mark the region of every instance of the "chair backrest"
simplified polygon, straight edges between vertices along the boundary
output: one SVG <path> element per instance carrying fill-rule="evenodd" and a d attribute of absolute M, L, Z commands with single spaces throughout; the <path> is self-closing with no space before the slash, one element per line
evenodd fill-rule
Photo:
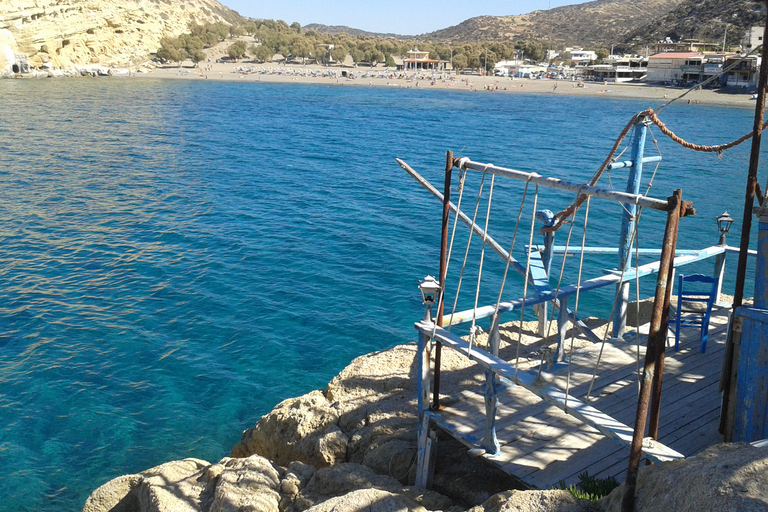
<path fill-rule="evenodd" d="M 711 276 L 707 276 L 700 274 L 694 274 L 688 276 L 680 275 L 678 283 L 678 295 L 680 300 L 689 301 L 698 301 L 709 302 L 714 301 L 717 290 L 718 279 Z"/>

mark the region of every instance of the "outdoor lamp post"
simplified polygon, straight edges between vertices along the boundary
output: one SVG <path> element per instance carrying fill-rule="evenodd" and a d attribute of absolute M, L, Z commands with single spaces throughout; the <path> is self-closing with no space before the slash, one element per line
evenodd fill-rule
<path fill-rule="evenodd" d="M 719 240 L 718 245 L 726 245 L 726 236 L 729 231 L 732 224 L 734 220 L 727 211 L 722 214 L 716 218 L 718 229 L 721 235 Z"/>
<path fill-rule="evenodd" d="M 440 284 L 435 277 L 428 275 L 420 283 L 419 288 L 422 295 L 423 302 L 426 306 L 426 309 L 424 319 L 431 321 L 432 319 L 432 313 L 431 306 L 436 300 L 441 287 Z"/>

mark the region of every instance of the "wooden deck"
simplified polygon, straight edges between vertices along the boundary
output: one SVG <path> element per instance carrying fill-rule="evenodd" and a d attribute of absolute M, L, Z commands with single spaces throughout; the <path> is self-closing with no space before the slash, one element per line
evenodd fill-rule
<path fill-rule="evenodd" d="M 578 474 L 587 471 L 593 476 L 612 476 L 623 482 L 628 463 L 629 447 L 616 440 L 607 438 L 594 428 L 584 424 L 520 386 L 516 386 L 505 380 L 500 391 L 496 428 L 501 450 L 499 454 L 483 456 L 532 487 L 546 489 L 562 481 L 576 483 Z M 699 329 L 689 327 L 681 332 L 680 352 L 667 348 L 663 384 L 659 441 L 689 457 L 722 440 L 718 432 L 720 406 L 719 379 L 725 348 L 729 308 L 718 308 L 712 313 L 706 354 L 699 351 Z M 637 371 L 637 346 L 632 335 L 632 342 L 606 343 L 589 404 L 629 426 L 633 427 L 636 412 L 638 388 Z M 463 390 L 457 400 L 452 400 L 439 414 L 465 442 L 480 442 L 485 431 L 484 389 Z M 560 367 L 551 373 L 543 372 L 542 379 L 565 390 L 578 399 L 585 400 L 600 346 L 594 345 L 574 352 L 570 367 Z M 640 334 L 640 370 L 644 359 L 646 336 Z M 673 347 L 675 337 L 671 335 L 669 347 Z"/>

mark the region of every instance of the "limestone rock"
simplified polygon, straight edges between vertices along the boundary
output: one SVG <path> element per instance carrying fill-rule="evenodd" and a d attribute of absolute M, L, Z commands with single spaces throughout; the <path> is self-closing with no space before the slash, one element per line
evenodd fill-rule
<path fill-rule="evenodd" d="M 190 23 L 229 22 L 238 18 L 238 14 L 214 0 L 133 0 L 126 2 L 119 0 L 14 0 L 0 2 L 0 76 L 7 67 L 3 56 L 8 48 L 13 52 L 27 54 L 31 65 L 39 67 L 45 63 L 51 63 L 54 68 L 67 68 L 77 65 L 91 64 L 131 66 L 145 61 L 158 49 L 161 37 L 174 37 L 186 32 Z M 3 30 L 8 31 L 14 39 L 11 45 L 2 34 Z"/>
<path fill-rule="evenodd" d="M 210 466 L 207 462 L 196 459 L 186 459 L 179 461 L 174 461 L 163 464 L 142 473 L 143 478 L 136 490 L 141 511 L 154 512 L 191 512 L 202 510 L 208 497 L 204 495 L 209 483 L 205 478 L 200 478 L 203 474 L 202 470 Z"/>
<path fill-rule="evenodd" d="M 16 41 L 13 35 L 9 30 L 0 28 L 0 77 L 9 76 L 13 74 L 12 67 L 15 62 L 15 58 L 17 47 Z"/>
<path fill-rule="evenodd" d="M 743 443 L 713 445 L 691 459 L 640 467 L 636 492 L 635 510 L 639 512 L 662 511 L 689 512 L 763 512 L 768 510 L 768 448 L 759 448 Z M 623 484 L 600 502 L 601 510 L 608 512 L 619 512 L 624 491 Z"/>
<path fill-rule="evenodd" d="M 244 459 L 235 459 L 225 458 L 220 463 L 224 468 L 217 482 L 210 512 L 279 512 L 280 495 L 277 491 L 279 484 L 279 474 L 266 459 L 259 457 L 251 457 Z"/>
<path fill-rule="evenodd" d="M 365 489 L 351 492 L 343 496 L 336 497 L 309 508 L 306 512 L 427 512 L 425 508 L 412 501 L 408 497 L 376 489 Z"/>
<path fill-rule="evenodd" d="M 81 512 L 100 512 L 104 511 L 119 512 L 132 512 L 139 508 L 138 499 L 133 491 L 142 480 L 141 475 L 123 475 L 114 479 L 97 488 L 88 498 Z"/>
<path fill-rule="evenodd" d="M 169 462 L 137 474 L 119 477 L 103 485 L 91 494 L 83 507 L 82 512 L 279 512 L 279 473 L 268 460 L 257 456 L 240 459 L 225 458 L 215 465 L 198 459 L 187 459 Z"/>
<path fill-rule="evenodd" d="M 318 467 L 328 466 L 345 461 L 348 438 L 337 426 L 338 414 L 320 391 L 315 391 L 298 398 L 285 400 L 268 414 L 262 417 L 256 425 L 243 434 L 241 442 L 232 449 L 232 457 L 246 456 L 254 453 L 266 457 L 280 465 L 286 465 L 296 460 Z"/>
<path fill-rule="evenodd" d="M 549 491 L 508 491 L 494 495 L 481 506 L 474 507 L 468 512 L 597 512 L 597 507 L 589 501 L 577 499 L 567 491 L 561 490 L 553 490 Z"/>

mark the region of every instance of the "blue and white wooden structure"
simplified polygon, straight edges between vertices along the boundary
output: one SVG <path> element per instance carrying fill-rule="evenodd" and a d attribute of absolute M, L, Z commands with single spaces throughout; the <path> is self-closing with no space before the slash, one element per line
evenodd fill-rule
<path fill-rule="evenodd" d="M 545 329 L 546 310 L 543 306 L 549 303 L 558 310 L 558 362 L 563 360 L 565 334 L 571 324 L 593 342 L 602 342 L 568 307 L 568 299 L 577 294 L 608 286 L 617 286 L 620 305 L 614 319 L 618 324 L 618 336 L 622 335 L 626 324 L 626 306 L 629 282 L 635 278 L 658 273 L 659 261 L 633 268 L 630 253 L 636 227 L 636 214 L 639 207 L 665 211 L 669 208 L 667 201 L 638 194 L 643 163 L 658 162 L 660 157 L 643 157 L 646 125 L 641 123 L 636 131 L 631 161 L 613 163 L 612 168 L 631 167 L 626 193 L 462 159 L 463 170 L 474 170 L 623 203 L 625 208 L 619 246 L 615 248 L 583 248 L 587 252 L 619 255 L 618 269 L 606 270 L 603 275 L 561 287 L 555 292 L 549 287 L 549 273 L 553 255 L 563 254 L 567 248 L 554 245 L 554 236 L 545 237 L 543 247 L 526 247 L 532 259 L 528 270 L 499 244 L 452 203 L 448 204 L 449 209 L 505 261 L 521 275 L 528 275 L 534 291 L 529 296 L 444 315 L 442 325 L 436 325 L 429 314 L 415 326 L 419 333 L 417 362 L 419 379 L 418 413 L 419 417 L 416 485 L 427 486 L 431 478 L 430 453 L 434 438 L 430 437 L 430 424 L 438 425 L 449 433 L 455 429 L 436 411 L 430 409 L 431 370 L 429 361 L 431 341 L 437 341 L 463 353 L 478 363 L 485 370 L 485 432 L 478 444 L 488 455 L 500 451 L 495 429 L 500 379 L 521 386 L 597 429 L 605 435 L 629 445 L 634 429 L 553 386 L 542 385 L 537 372 L 524 371 L 499 358 L 499 327 L 502 315 L 525 307 L 536 306 L 540 321 L 540 332 Z M 451 325 L 478 320 L 491 317 L 491 329 L 487 351 L 471 345 L 444 328 Z M 737 249 L 723 244 L 699 250 L 676 250 L 673 266 L 677 267 L 717 256 L 723 262 L 726 253 Z M 650 460 L 661 461 L 683 458 L 682 454 L 658 442 L 648 439 L 643 442 L 643 455 Z M 399 158 L 398 163 L 434 196 L 442 201 L 443 195 Z M 552 222 L 552 213 L 541 210 L 537 218 L 546 225 Z M 654 250 L 639 250 L 644 254 L 659 254 Z M 568 248 L 568 253 L 575 253 L 583 249 Z"/>
<path fill-rule="evenodd" d="M 768 212 L 764 207 L 756 209 L 759 222 L 757 258 L 754 295 L 754 304 L 750 306 L 742 306 L 736 309 L 733 320 L 734 368 L 736 386 L 731 386 L 731 406 L 728 415 L 725 435 L 727 440 L 751 442 L 768 438 Z"/>

